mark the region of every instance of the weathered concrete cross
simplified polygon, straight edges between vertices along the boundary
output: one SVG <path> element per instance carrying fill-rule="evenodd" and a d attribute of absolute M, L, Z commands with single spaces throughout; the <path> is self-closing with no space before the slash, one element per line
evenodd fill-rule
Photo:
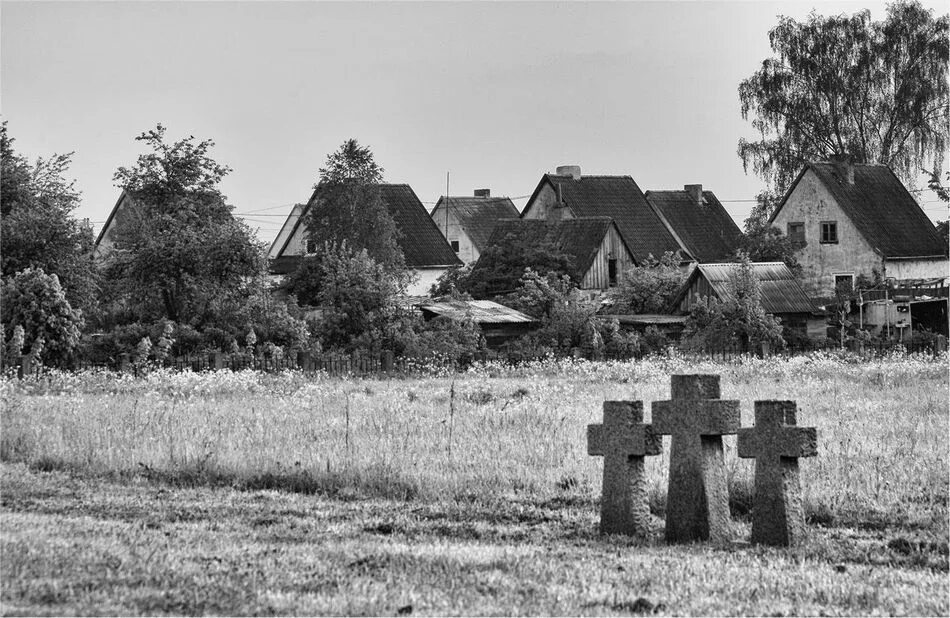
<path fill-rule="evenodd" d="M 649 510 L 644 471 L 644 457 L 648 455 L 659 455 L 662 451 L 662 438 L 655 434 L 649 425 L 643 425 L 643 405 L 641 401 L 606 401 L 603 405 L 604 424 L 588 425 L 587 433 L 588 454 L 594 456 L 604 456 L 604 463 L 600 529 L 601 534 L 643 535 L 649 532 Z"/>
<path fill-rule="evenodd" d="M 740 426 L 739 401 L 720 399 L 720 381 L 718 375 L 672 375 L 671 380 L 671 400 L 654 402 L 652 408 L 652 426 L 655 433 L 672 435 L 665 535 L 667 542 L 688 542 L 699 540 L 722 542 L 729 540 L 729 521 L 728 490 L 724 466 L 722 435 L 735 434 Z"/>
<path fill-rule="evenodd" d="M 754 428 L 743 428 L 739 430 L 737 449 L 739 458 L 756 458 L 753 512 L 752 543 L 785 546 L 797 544 L 804 537 L 805 525 L 803 501 L 800 484 L 798 458 L 817 456 L 817 430 L 811 427 L 796 427 L 797 405 L 792 401 L 756 401 L 754 405 L 755 423 Z"/>

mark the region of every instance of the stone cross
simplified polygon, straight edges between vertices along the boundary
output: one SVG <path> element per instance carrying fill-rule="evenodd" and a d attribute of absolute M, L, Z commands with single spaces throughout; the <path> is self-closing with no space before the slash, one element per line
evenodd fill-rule
<path fill-rule="evenodd" d="M 796 403 L 792 401 L 756 401 L 754 405 L 755 423 L 754 428 L 743 428 L 739 430 L 737 449 L 739 458 L 756 458 L 752 535 L 752 543 L 785 546 L 795 545 L 803 538 L 805 529 L 803 499 L 800 486 L 798 458 L 817 456 L 817 431 L 813 427 L 796 427 Z"/>
<path fill-rule="evenodd" d="M 667 541 L 672 543 L 702 540 L 724 542 L 729 540 L 729 520 L 728 489 L 724 465 L 722 435 L 735 434 L 740 426 L 739 401 L 720 400 L 720 384 L 718 375 L 672 375 L 671 380 L 671 401 L 654 401 L 652 409 L 652 426 L 655 433 L 672 435 L 665 535 Z"/>
<path fill-rule="evenodd" d="M 600 534 L 644 535 L 649 532 L 649 510 L 644 471 L 644 457 L 648 455 L 659 455 L 662 451 L 662 439 L 652 431 L 650 425 L 643 425 L 643 405 L 641 401 L 606 401 L 603 405 L 603 424 L 588 425 L 587 432 L 588 454 L 594 456 L 604 456 L 604 462 L 600 530 Z"/>

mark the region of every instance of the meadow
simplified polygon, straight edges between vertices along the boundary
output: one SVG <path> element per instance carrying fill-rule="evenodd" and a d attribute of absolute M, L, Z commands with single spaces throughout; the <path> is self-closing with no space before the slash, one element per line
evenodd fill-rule
<path fill-rule="evenodd" d="M 514 367 L 480 364 L 459 375 L 435 369 L 416 376 L 381 379 L 338 378 L 297 374 L 152 372 L 143 378 L 105 373 L 53 373 L 32 381 L 3 380 L 0 431 L 3 612 L 8 613 L 389 613 L 536 614 L 950 613 L 946 582 L 948 555 L 948 359 L 895 355 L 871 360 L 825 353 L 799 357 L 712 362 L 673 356 L 627 362 L 545 361 Z M 661 542 L 669 448 L 646 462 L 656 535 L 639 541 L 596 535 L 602 460 L 586 454 L 586 424 L 600 422 L 603 400 L 640 399 L 649 418 L 650 402 L 669 398 L 669 376 L 674 373 L 720 373 L 723 398 L 741 400 L 743 426 L 751 426 L 754 399 L 797 400 L 800 425 L 818 427 L 819 456 L 800 462 L 811 538 L 803 548 L 778 551 L 747 546 L 754 462 L 736 458 L 734 436 L 725 439 L 736 545 L 667 547 Z M 104 594 L 76 573 L 105 585 L 126 571 L 138 575 Z M 157 590 L 138 598 L 130 582 L 142 580 Z M 74 569 L 57 569 L 65 551 Z M 149 559 L 134 553 L 139 546 L 149 548 Z M 248 551 L 255 579 L 248 585 Z M 207 596 L 191 595 L 197 585 Z"/>

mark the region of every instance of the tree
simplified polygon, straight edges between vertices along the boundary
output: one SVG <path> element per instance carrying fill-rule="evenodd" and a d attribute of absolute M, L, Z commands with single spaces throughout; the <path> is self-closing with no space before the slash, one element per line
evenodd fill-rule
<path fill-rule="evenodd" d="M 553 241 L 537 236 L 529 227 L 521 227 L 506 234 L 500 243 L 490 246 L 482 253 L 466 278 L 457 280 L 458 291 L 469 293 L 476 299 L 486 299 L 498 295 L 510 293 L 520 286 L 522 278 L 529 269 L 542 276 L 551 273 L 577 281 L 578 277 L 573 257 L 559 249 Z"/>
<path fill-rule="evenodd" d="M 71 214 L 79 206 L 80 196 L 72 182 L 65 179 L 71 161 L 72 153 L 54 155 L 48 159 L 38 158 L 33 165 L 13 150 L 14 139 L 8 136 L 6 121 L 0 128 L 0 236 L 2 240 L 2 276 L 9 277 L 28 268 L 40 269 L 49 274 L 56 274 L 72 307 L 87 312 L 93 308 L 98 281 L 97 273 L 91 254 L 93 243 L 91 228 L 81 224 Z"/>
<path fill-rule="evenodd" d="M 502 298 L 504 304 L 535 317 L 541 323 L 537 330 L 518 339 L 513 349 L 526 356 L 537 357 L 551 354 L 566 356 L 578 351 L 588 357 L 598 357 L 604 354 L 616 356 L 630 356 L 639 350 L 638 337 L 634 334 L 621 332 L 617 320 L 601 320 L 596 316 L 597 304 L 584 298 L 569 277 L 552 272 L 543 275 L 527 268 L 516 291 Z"/>
<path fill-rule="evenodd" d="M 322 348 L 348 350 L 365 349 L 376 351 L 396 348 L 394 343 L 406 312 L 396 302 L 402 290 L 400 283 L 380 264 L 371 258 L 366 250 L 355 253 L 344 242 L 339 245 L 327 244 L 316 259 L 311 259 L 309 268 L 320 285 L 315 288 L 316 297 L 300 300 L 321 308 L 324 312 L 318 333 Z"/>
<path fill-rule="evenodd" d="M 320 179 L 316 186 L 315 198 L 306 216 L 306 225 L 310 241 L 317 248 L 328 244 L 340 247 L 345 242 L 356 253 L 365 250 L 370 257 L 390 271 L 397 272 L 405 269 L 405 260 L 398 242 L 400 233 L 381 196 L 379 184 L 383 182 L 383 168 L 378 165 L 368 147 L 361 147 L 355 139 L 349 139 L 338 150 L 329 155 L 325 166 L 319 170 Z"/>
<path fill-rule="evenodd" d="M 217 186 L 231 169 L 214 162 L 207 154 L 214 144 L 212 140 L 197 142 L 193 136 L 171 144 L 165 142 L 165 129 L 160 123 L 156 128 L 138 136 L 153 152 L 139 156 L 132 168 L 120 167 L 114 177 L 118 186 L 128 192 L 133 201 L 128 214 L 117 223 L 114 252 L 110 255 L 107 271 L 111 283 L 107 296 L 112 303 L 112 320 L 120 322 L 136 321 L 151 322 L 166 319 L 197 330 L 214 325 L 246 296 L 249 281 L 264 270 L 263 250 L 253 239 L 251 229 L 231 216 L 231 209 Z"/>
<path fill-rule="evenodd" d="M 667 252 L 658 260 L 649 256 L 643 265 L 631 267 L 624 272 L 617 287 L 610 291 L 609 296 L 613 300 L 612 313 L 625 314 L 637 314 L 664 313 L 685 280 L 687 275 L 672 252 Z"/>
<path fill-rule="evenodd" d="M 739 85 L 742 118 L 749 119 L 759 135 L 758 141 L 739 140 L 738 153 L 744 164 L 779 192 L 787 186 L 807 161 L 826 159 L 835 154 L 851 154 L 857 162 L 887 164 L 911 186 L 918 170 L 929 162 L 939 163 L 947 146 L 950 106 L 948 94 L 948 16 L 935 17 L 918 3 L 901 0 L 888 6 L 886 19 L 873 23 L 867 10 L 851 15 L 823 17 L 813 12 L 802 24 L 786 16 L 769 32 L 770 44 L 777 56 L 765 60 L 760 69 Z"/>
<path fill-rule="evenodd" d="M 783 347 L 782 327 L 778 319 L 765 313 L 761 303 L 761 288 L 747 255 L 743 255 L 730 274 L 722 300 L 712 297 L 699 299 L 688 317 L 682 337 L 687 347 L 713 349 L 736 346 L 743 350 L 750 350 L 752 346 L 766 342 L 776 347 Z"/>
<path fill-rule="evenodd" d="M 3 301 L 0 314 L 4 330 L 4 340 L 16 339 L 16 327 L 23 327 L 23 340 L 19 347 L 32 350 L 44 349 L 44 359 L 56 361 L 67 359 L 78 344 L 83 323 L 82 313 L 71 306 L 56 274 L 48 274 L 38 268 L 28 268 L 4 280 L 2 287 Z"/>

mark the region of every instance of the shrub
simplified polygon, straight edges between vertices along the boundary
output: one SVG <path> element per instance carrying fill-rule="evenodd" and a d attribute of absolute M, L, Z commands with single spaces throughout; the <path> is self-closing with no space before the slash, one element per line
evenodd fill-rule
<path fill-rule="evenodd" d="M 470 317 L 464 320 L 454 320 L 442 317 L 437 317 L 422 324 L 417 333 L 417 337 L 405 351 L 403 355 L 422 360 L 444 361 L 460 366 L 465 366 L 471 363 L 479 353 L 485 351 L 485 342 L 479 327 Z"/>
<path fill-rule="evenodd" d="M 12 338 L 14 328 L 18 325 L 24 329 L 24 347 L 33 348 L 37 341 L 42 341 L 47 360 L 58 361 L 67 359 L 78 345 L 80 340 L 80 331 L 84 322 L 80 311 L 72 308 L 56 275 L 47 275 L 41 268 L 28 268 L 3 281 L 2 289 L 3 301 L 0 314 L 4 328 L 4 341 Z"/>

